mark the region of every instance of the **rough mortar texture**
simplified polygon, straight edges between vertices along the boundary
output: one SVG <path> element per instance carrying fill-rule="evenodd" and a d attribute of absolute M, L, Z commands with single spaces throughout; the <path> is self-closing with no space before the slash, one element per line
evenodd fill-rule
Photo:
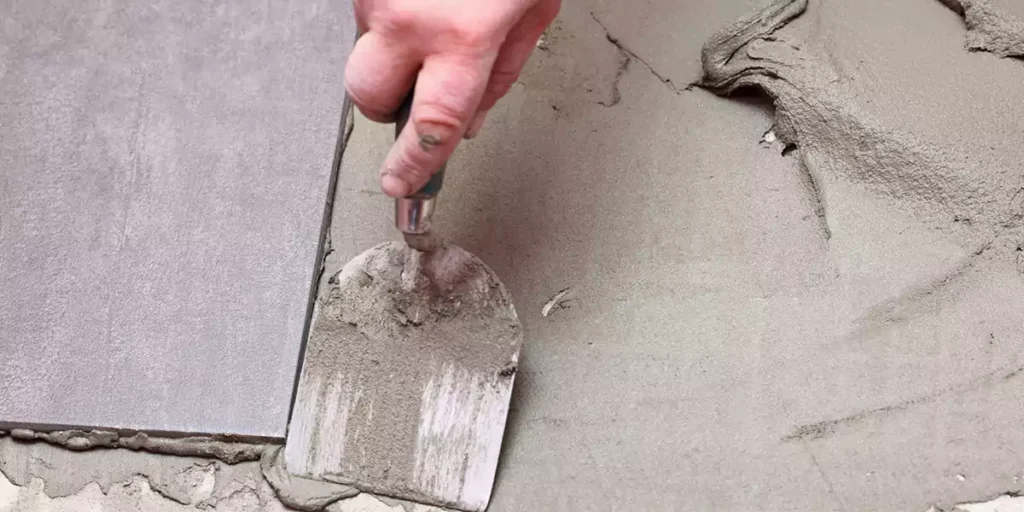
<path fill-rule="evenodd" d="M 357 495 L 359 491 L 349 486 L 295 477 L 288 472 L 283 459 L 283 451 L 280 447 L 266 451 L 261 459 L 260 464 L 263 476 L 275 491 L 278 498 L 284 505 L 297 510 L 310 511 L 322 510 L 334 502 Z"/>
<path fill-rule="evenodd" d="M 201 510 L 228 512 L 281 512 L 288 511 L 321 512 L 446 512 L 441 509 L 393 500 L 383 500 L 340 485 L 299 479 L 289 476 L 282 467 L 278 449 L 267 450 L 265 460 L 227 464 L 221 461 L 191 457 L 159 455 L 122 449 L 75 451 L 42 442 L 27 443 L 4 437 L 0 442 L 0 512 L 78 512 L 84 510 L 103 512 L 179 512 Z"/>
<path fill-rule="evenodd" d="M 997 0 L 940 0 L 945 4 L 964 17 L 968 30 L 966 46 L 969 50 L 978 51 L 988 51 L 1002 57 L 1011 57 L 1024 58 L 1024 21 L 1001 6 Z"/>
<path fill-rule="evenodd" d="M 926 511 L 1021 492 L 1019 395 L 1024 392 L 1024 275 L 1021 271 L 1022 139 L 1024 68 L 1020 60 L 963 48 L 972 31 L 963 17 L 937 0 L 693 1 L 654 0 L 643 3 L 588 0 L 563 3 L 563 10 L 511 93 L 491 112 L 480 136 L 463 144 L 450 162 L 435 221 L 445 238 L 482 258 L 509 288 L 523 325 L 525 340 L 491 510 L 707 510 Z M 326 275 L 381 240 L 398 238 L 375 172 L 392 139 L 390 128 L 358 118 L 340 177 Z M 999 20 L 1010 21 L 1012 2 L 991 1 Z M 544 306 L 567 287 L 556 308 Z"/>
<path fill-rule="evenodd" d="M 57 445 L 70 450 L 79 451 L 101 448 L 123 448 L 160 454 L 212 458 L 231 464 L 244 461 L 259 460 L 265 452 L 271 449 L 270 445 L 265 445 L 234 441 L 228 441 L 206 437 L 194 437 L 174 438 L 151 436 L 144 433 L 138 433 L 126 436 L 111 431 L 80 431 L 76 430 L 45 432 L 38 432 L 28 429 L 15 429 L 9 432 L 10 437 L 22 441 L 42 441 Z M 0 433 L 1 438 L 6 433 Z"/>
<path fill-rule="evenodd" d="M 309 481 L 298 483 L 281 470 L 280 450 L 268 450 L 266 458 L 259 463 L 247 462 L 231 465 L 218 461 L 135 452 L 121 449 L 74 452 L 52 444 L 20 442 L 9 439 L 0 439 L 0 512 L 78 512 L 84 510 L 100 512 L 181 512 L 199 510 L 219 512 L 281 512 L 295 510 L 309 512 L 449 512 L 439 508 L 362 494 L 336 484 Z M 1000 495 L 992 500 L 963 504 L 946 510 L 957 512 L 1012 512 L 1024 509 L 1024 499 Z M 282 490 L 280 478 L 292 481 Z M 942 512 L 933 507 L 926 512 Z"/>

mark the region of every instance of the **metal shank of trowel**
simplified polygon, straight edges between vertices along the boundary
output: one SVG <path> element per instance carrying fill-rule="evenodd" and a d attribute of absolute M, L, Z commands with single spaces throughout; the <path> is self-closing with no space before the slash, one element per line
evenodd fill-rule
<path fill-rule="evenodd" d="M 429 181 L 418 191 L 406 197 L 395 199 L 395 222 L 398 229 L 405 234 L 426 234 L 432 229 L 431 223 L 437 196 L 442 189 L 447 162 L 445 162 L 440 169 L 433 173 Z M 395 138 L 398 138 L 409 119 L 413 96 L 411 92 L 400 107 L 396 114 Z"/>

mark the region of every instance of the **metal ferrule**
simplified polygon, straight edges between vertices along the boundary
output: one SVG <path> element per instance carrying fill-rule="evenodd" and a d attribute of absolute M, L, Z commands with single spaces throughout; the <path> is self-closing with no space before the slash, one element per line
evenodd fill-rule
<path fill-rule="evenodd" d="M 430 231 L 431 227 L 431 222 L 435 207 L 436 197 L 408 197 L 406 198 L 398 198 L 395 202 L 395 219 L 396 227 L 402 232 L 406 234 L 424 234 Z"/>

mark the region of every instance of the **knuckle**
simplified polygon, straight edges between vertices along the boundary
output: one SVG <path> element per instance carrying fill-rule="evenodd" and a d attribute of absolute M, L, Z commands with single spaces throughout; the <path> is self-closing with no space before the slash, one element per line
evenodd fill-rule
<path fill-rule="evenodd" d="M 412 121 L 418 133 L 422 136 L 429 134 L 439 139 L 438 143 L 443 144 L 457 136 L 461 136 L 461 132 L 466 122 L 456 109 L 441 103 L 431 103 L 425 105 L 415 113 Z"/>
<path fill-rule="evenodd" d="M 457 23 L 449 28 L 450 36 L 455 44 L 462 48 L 471 49 L 488 49 L 492 47 L 496 38 L 496 31 L 486 24 L 464 23 Z"/>
<path fill-rule="evenodd" d="M 432 166 L 434 159 L 431 155 L 421 151 L 403 151 L 397 155 L 395 163 L 397 168 L 395 170 L 410 180 L 416 182 L 425 181 L 429 179 L 433 172 Z"/>
<path fill-rule="evenodd" d="M 436 14 L 425 12 L 423 7 L 414 4 L 394 6 L 381 13 L 375 20 L 375 30 L 399 38 L 407 37 L 411 33 L 421 32 L 428 19 L 436 22 L 436 37 L 434 43 L 444 47 L 460 49 L 467 52 L 476 52 L 490 50 L 499 46 L 503 35 L 496 20 L 487 18 L 481 19 L 477 16 L 462 15 L 458 13 L 442 17 L 439 22 Z"/>
<path fill-rule="evenodd" d="M 386 11 L 382 12 L 376 21 L 376 29 L 383 33 L 390 34 L 397 34 L 408 33 L 408 30 L 416 25 L 417 21 L 421 16 L 417 11 L 408 8 L 392 7 Z"/>

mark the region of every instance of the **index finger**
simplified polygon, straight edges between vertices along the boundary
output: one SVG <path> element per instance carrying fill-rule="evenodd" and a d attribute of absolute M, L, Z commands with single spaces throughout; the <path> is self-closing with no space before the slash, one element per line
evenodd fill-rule
<path fill-rule="evenodd" d="M 472 57 L 464 54 L 436 54 L 425 59 L 416 81 L 414 97 L 408 122 L 397 138 L 385 160 L 381 173 L 381 186 L 385 194 L 395 198 L 408 196 L 425 185 L 433 174 L 448 160 L 465 133 L 481 101 L 497 51 Z"/>

